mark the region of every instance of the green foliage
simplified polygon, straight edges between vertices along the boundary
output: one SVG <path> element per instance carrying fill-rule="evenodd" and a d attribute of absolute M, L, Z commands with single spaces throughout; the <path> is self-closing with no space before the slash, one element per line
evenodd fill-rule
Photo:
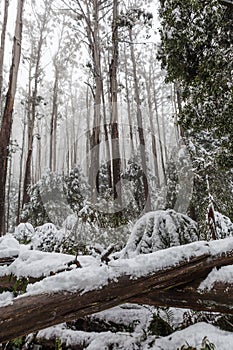
<path fill-rule="evenodd" d="M 160 317 L 158 313 L 156 314 L 154 314 L 152 319 L 148 328 L 149 334 L 159 336 L 165 336 L 169 335 L 174 332 L 174 330 L 171 326 L 170 324 Z"/>
<path fill-rule="evenodd" d="M 233 162 L 233 120 L 232 116 L 233 102 L 233 81 L 232 77 L 233 65 L 233 21 L 232 8 L 217 0 L 183 0 L 160 0 L 161 33 L 161 42 L 158 57 L 161 61 L 162 66 L 167 72 L 167 81 L 173 82 L 181 94 L 182 104 L 182 110 L 179 115 L 179 122 L 185 131 L 189 141 L 188 145 L 193 163 L 193 170 L 195 175 L 193 193 L 188 214 L 199 223 L 199 227 L 203 238 L 207 235 L 205 224 L 207 210 L 209 202 L 209 195 L 206 183 L 206 175 L 208 175 L 210 187 L 210 192 L 214 201 L 215 208 L 232 220 L 233 216 L 232 198 L 233 178 L 232 168 Z M 168 198 L 171 203 L 173 198 Z"/>
<path fill-rule="evenodd" d="M 220 329 L 231 332 L 233 331 L 233 316 L 231 315 L 224 315 L 220 316 L 215 322 L 215 325 L 219 327 Z"/>
<path fill-rule="evenodd" d="M 55 343 L 55 350 L 62 350 L 62 343 L 60 338 L 56 338 Z"/>
<path fill-rule="evenodd" d="M 26 292 L 27 287 L 28 283 L 29 283 L 27 278 L 25 277 L 19 277 L 21 278 L 17 278 L 13 286 L 13 293 L 14 297 L 15 297 Z"/>
<path fill-rule="evenodd" d="M 167 71 L 167 80 L 173 82 L 179 82 L 180 87 L 183 99 L 185 103 L 182 114 L 179 121 L 186 130 L 193 130 L 197 132 L 207 128 L 212 131 L 215 138 L 221 139 L 221 154 L 219 157 L 221 164 L 230 167 L 233 161 L 232 150 L 233 152 L 233 122 L 232 118 L 233 96 L 232 71 L 233 67 L 232 33 L 233 33 L 233 19 L 232 12 L 217 0 L 206 1 L 192 0 L 178 1 L 180 0 L 160 0 L 160 16 L 162 21 L 161 38 L 161 44 L 159 55 L 162 65 Z M 229 149 L 231 153 L 227 152 Z"/>
<path fill-rule="evenodd" d="M 25 348 L 25 343 L 26 337 L 19 337 L 17 338 L 16 338 L 12 340 L 6 344 L 5 345 L 4 349 L 9 350 L 20 350 Z"/>

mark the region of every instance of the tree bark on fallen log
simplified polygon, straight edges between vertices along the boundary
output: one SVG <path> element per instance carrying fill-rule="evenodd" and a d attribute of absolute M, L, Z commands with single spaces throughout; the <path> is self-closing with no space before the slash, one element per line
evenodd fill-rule
<path fill-rule="evenodd" d="M 78 290 L 74 292 L 64 291 L 30 296 L 26 294 L 14 300 L 12 304 L 4 307 L 0 307 L 0 342 L 5 342 L 11 339 L 60 323 L 69 321 L 119 305 L 128 302 L 151 304 L 158 306 L 172 306 L 202 310 L 217 311 L 233 314 L 233 285 L 228 285 L 226 290 L 224 285 L 220 284 L 210 291 L 203 293 L 197 290 L 193 283 L 204 279 L 215 266 L 217 268 L 228 265 L 233 264 L 233 250 L 212 254 L 208 253 L 199 255 L 184 261 L 179 262 L 176 266 L 171 266 L 133 280 L 127 268 L 128 275 L 122 273 L 117 280 L 109 278 L 109 283 L 101 288 L 92 290 L 85 292 Z M 85 274 L 85 268 L 78 270 Z M 96 274 L 101 267 L 97 267 L 95 271 Z"/>

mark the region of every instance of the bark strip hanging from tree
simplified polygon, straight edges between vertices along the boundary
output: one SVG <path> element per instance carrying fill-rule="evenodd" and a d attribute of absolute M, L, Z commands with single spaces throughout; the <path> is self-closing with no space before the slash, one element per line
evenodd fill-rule
<path fill-rule="evenodd" d="M 218 268 L 233 263 L 233 250 L 229 246 L 229 251 L 217 252 L 211 253 L 207 251 L 187 260 L 180 261 L 176 266 L 172 266 L 132 280 L 133 266 L 131 275 L 129 268 L 122 272 L 117 281 L 109 274 L 109 283 L 99 289 L 93 286 L 93 290 L 86 292 L 79 290 L 74 292 L 64 291 L 31 296 L 26 294 L 14 300 L 11 305 L 0 308 L 0 343 L 44 328 L 91 314 L 97 312 L 128 302 L 146 303 L 158 306 L 175 306 L 203 310 L 220 311 L 233 314 L 233 285 L 228 285 L 226 290 L 224 285 L 219 283 L 215 288 L 206 293 L 202 293 L 193 287 L 194 281 L 203 280 L 214 267 Z M 97 274 L 102 271 L 101 266 L 95 268 Z M 85 267 L 82 270 L 85 275 Z M 207 243 L 207 248 L 211 245 Z"/>

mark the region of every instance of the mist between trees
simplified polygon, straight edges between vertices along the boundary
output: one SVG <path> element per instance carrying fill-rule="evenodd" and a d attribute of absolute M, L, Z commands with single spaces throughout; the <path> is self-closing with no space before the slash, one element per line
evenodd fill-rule
<path fill-rule="evenodd" d="M 17 1 L 15 19 L 8 12 L 13 3 L 6 0 L 1 4 L 0 101 L 1 128 L 0 133 L 0 236 L 17 232 L 16 226 L 27 222 L 38 239 L 32 248 L 76 254 L 90 254 L 90 245 L 101 244 L 100 252 L 113 243 L 116 251 L 124 248 L 136 221 L 148 212 L 155 211 L 161 214 L 157 228 L 168 246 L 172 241 L 170 230 L 165 224 L 169 221 L 181 238 L 186 231 L 186 224 L 191 219 L 200 239 L 205 240 L 223 238 L 232 234 L 233 206 L 233 176 L 232 172 L 233 160 L 232 81 L 233 57 L 232 2 L 215 0 L 207 1 L 153 1 L 65 0 Z M 12 53 L 10 66 L 8 48 L 9 43 L 8 32 L 15 20 L 15 31 L 12 35 Z M 20 239 L 27 243 L 32 239 L 26 228 Z M 44 244 L 43 231 L 49 222 L 49 231 Z"/>

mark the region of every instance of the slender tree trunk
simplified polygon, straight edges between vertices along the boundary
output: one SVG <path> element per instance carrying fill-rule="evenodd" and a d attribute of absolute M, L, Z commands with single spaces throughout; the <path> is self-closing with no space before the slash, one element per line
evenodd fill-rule
<path fill-rule="evenodd" d="M 56 66 L 55 67 L 55 77 L 53 89 L 53 94 L 52 113 L 50 127 L 50 150 L 49 163 L 49 167 L 51 171 L 55 171 L 56 167 L 56 152 L 55 145 L 56 145 L 55 141 L 56 137 L 57 117 L 57 107 L 58 87 L 58 70 Z"/>
<path fill-rule="evenodd" d="M 38 101 L 38 88 L 40 73 L 40 66 L 41 60 L 42 48 L 44 41 L 44 33 L 46 29 L 46 26 L 49 20 L 49 15 L 51 8 L 51 2 L 46 7 L 45 11 L 43 15 L 42 20 L 37 47 L 36 54 L 35 62 L 36 62 L 35 66 L 35 70 L 33 80 L 34 78 L 34 84 L 32 93 L 32 97 L 29 95 L 28 130 L 28 147 L 26 159 L 25 173 L 24 178 L 23 193 L 23 197 L 22 206 L 23 206 L 30 201 L 30 197 L 28 193 L 28 188 L 30 187 L 32 178 L 32 162 L 33 144 L 34 134 L 33 136 L 34 131 L 36 116 L 36 109 Z M 33 42 L 32 45 L 36 45 Z M 28 92 L 30 93 L 30 88 Z"/>
<path fill-rule="evenodd" d="M 85 19 L 87 24 L 87 32 L 89 44 L 91 50 L 93 65 L 93 70 L 95 86 L 94 97 L 94 115 L 92 131 L 90 133 L 90 151 L 91 155 L 90 159 L 89 182 L 91 187 L 92 197 L 92 202 L 96 204 L 97 198 L 97 194 L 99 191 L 99 187 L 98 174 L 100 159 L 100 124 L 101 118 L 100 109 L 102 92 L 101 59 L 100 49 L 99 26 L 99 18 L 100 4 L 98 0 L 93 0 L 93 14 L 90 13 L 88 1 L 85 1 L 87 8 L 87 15 L 84 14 Z M 82 7 L 79 8 L 83 11 Z"/>
<path fill-rule="evenodd" d="M 12 158 L 12 154 L 10 154 L 9 159 L 8 176 L 7 193 L 7 204 L 6 221 L 6 231 L 7 233 L 9 228 L 10 210 L 10 205 L 11 207 L 10 198 L 11 189 L 12 171 L 12 164 L 13 160 Z"/>
<path fill-rule="evenodd" d="M 86 137 L 86 174 L 87 176 L 89 171 L 90 165 L 90 136 L 91 138 L 90 131 L 91 133 L 90 124 L 90 103 L 89 88 L 87 88 L 86 93 L 86 124 L 87 128 Z"/>
<path fill-rule="evenodd" d="M 36 147 L 36 155 L 34 171 L 34 181 L 37 182 L 41 177 L 41 131 L 39 127 L 39 124 L 37 124 L 37 128 Z"/>
<path fill-rule="evenodd" d="M 124 44 L 124 61 L 125 79 L 126 98 L 127 107 L 127 111 L 129 124 L 129 131 L 131 150 L 131 154 L 133 155 L 135 154 L 133 138 L 133 125 L 131 111 L 131 104 L 129 90 L 129 83 L 128 85 L 129 75 L 128 70 L 126 52 L 126 48 Z"/>
<path fill-rule="evenodd" d="M 109 130 L 107 121 L 106 110 L 105 98 L 104 96 L 103 83 L 102 86 L 102 94 L 103 110 L 104 128 L 105 141 L 106 147 L 107 166 L 108 182 L 109 189 L 110 188 L 112 188 L 112 165 L 111 156 L 110 145 L 109 134 Z"/>
<path fill-rule="evenodd" d="M 117 22 L 118 18 L 118 0 L 113 0 L 113 9 L 112 32 L 112 57 L 109 69 L 110 83 L 111 109 L 111 130 L 112 152 L 113 178 L 113 191 L 114 199 L 117 200 L 117 204 L 120 205 L 121 203 L 120 172 L 121 174 L 121 161 L 119 143 L 119 137 L 118 114 L 118 106 L 117 104 L 118 100 L 117 96 L 118 94 L 117 89 L 118 91 L 117 75 L 118 59 L 119 51 L 118 47 L 119 43 L 118 32 L 118 26 Z"/>
<path fill-rule="evenodd" d="M 162 129 L 163 144 L 164 148 L 163 146 L 164 152 L 164 159 L 165 163 L 167 163 L 168 157 L 168 151 L 166 139 L 166 133 L 165 118 L 164 103 L 164 99 L 162 94 L 161 113 Z M 163 87 L 162 89 L 162 93 L 163 93 Z M 166 88 L 165 86 L 164 88 Z M 165 92 L 166 94 L 166 91 Z"/>
<path fill-rule="evenodd" d="M 151 93 L 151 70 L 149 72 L 149 77 L 144 70 L 144 75 L 146 86 L 147 95 L 147 99 L 149 114 L 150 129 L 151 133 L 152 144 L 153 160 L 154 168 L 156 179 L 156 184 L 159 188 L 160 187 L 159 168 L 158 162 L 158 158 L 156 140 L 155 130 L 154 126 L 153 117 L 153 111 Z"/>
<path fill-rule="evenodd" d="M 164 182 L 165 186 L 167 184 L 166 171 L 165 158 L 164 160 L 163 146 L 161 136 L 161 132 L 159 120 L 159 115 L 157 97 L 155 83 L 155 77 L 153 77 L 153 99 L 155 111 L 156 120 L 158 133 L 158 138 L 160 149 L 161 162 L 163 174 Z"/>
<path fill-rule="evenodd" d="M 32 154 L 33 138 L 34 126 L 35 118 L 34 119 L 33 116 L 33 111 L 34 113 L 34 117 L 35 117 L 35 106 L 33 110 L 32 109 L 32 105 L 35 104 L 32 99 L 36 97 L 33 91 L 33 95 L 31 98 L 31 67 L 30 65 L 29 72 L 29 80 L 28 91 L 27 122 L 27 149 L 25 165 L 25 170 L 23 186 L 23 190 L 22 207 L 27 203 L 29 202 L 30 198 L 29 194 L 28 193 L 28 188 L 31 183 L 31 162 Z"/>
<path fill-rule="evenodd" d="M 17 15 L 16 19 L 14 40 L 13 47 L 12 61 L 9 78 L 9 82 L 8 91 L 6 96 L 6 100 L 5 107 L 2 119 L 0 133 L 0 236 L 5 234 L 5 223 L 4 219 L 5 213 L 5 192 L 7 172 L 7 167 L 9 152 L 8 148 L 10 143 L 11 132 L 13 119 L 13 112 L 17 81 L 18 71 L 21 53 L 22 29 L 22 16 L 23 10 L 24 0 L 18 0 L 17 9 Z"/>
<path fill-rule="evenodd" d="M 138 83 L 136 64 L 136 61 L 134 51 L 133 41 L 132 28 L 129 28 L 129 36 L 131 44 L 130 45 L 131 58 L 133 67 L 134 89 L 136 102 L 137 112 L 137 117 L 138 131 L 140 146 L 140 152 L 142 165 L 143 175 L 143 180 L 145 199 L 145 212 L 147 212 L 151 210 L 151 202 L 149 190 L 147 171 L 146 159 L 145 142 L 143 125 L 142 120 L 142 116 L 140 99 Z"/>
<path fill-rule="evenodd" d="M 23 160 L 25 144 L 26 125 L 26 115 L 24 110 L 23 130 L 22 143 L 22 147 L 20 155 L 19 174 L 18 192 L 17 207 L 17 211 L 16 224 L 17 226 L 20 222 L 21 201 L 22 182 L 23 168 Z"/>
<path fill-rule="evenodd" d="M 107 79 L 106 83 L 107 93 L 107 100 L 109 105 L 107 109 L 106 108 L 105 97 L 103 85 L 103 79 L 102 82 L 102 95 L 103 107 L 104 127 L 104 131 L 106 146 L 106 152 L 108 161 L 107 164 L 108 178 L 108 182 L 109 188 L 113 188 L 113 176 L 112 172 L 113 166 L 112 167 L 111 144 L 110 125 L 110 121 L 108 117 L 107 116 L 107 110 L 108 110 L 109 113 L 109 106 L 111 105 L 110 90 L 110 83 L 108 79 Z M 109 53 L 108 51 L 105 55 L 106 51 L 105 50 L 103 53 L 103 59 L 105 67 L 106 72 L 107 71 L 109 66 L 110 66 L 109 61 Z"/>
<path fill-rule="evenodd" d="M 2 100 L 2 96 L 3 78 L 3 70 L 4 60 L 5 46 L 6 30 L 8 18 L 8 12 L 9 4 L 9 0 L 5 0 L 4 5 L 4 13 L 3 20 L 1 37 L 0 56 L 0 104 Z"/>

